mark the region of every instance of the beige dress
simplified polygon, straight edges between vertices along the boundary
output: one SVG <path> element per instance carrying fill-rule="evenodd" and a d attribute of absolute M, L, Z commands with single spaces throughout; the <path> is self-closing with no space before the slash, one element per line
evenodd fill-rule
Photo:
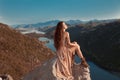
<path fill-rule="evenodd" d="M 69 80 L 73 80 L 72 72 L 73 58 L 74 52 L 71 51 L 69 46 L 68 45 L 68 38 L 67 37 L 63 37 L 63 41 L 61 45 L 62 45 L 61 49 L 60 49 L 55 53 L 57 53 L 57 57 L 55 65 L 56 71 L 56 76 L 60 78 L 60 80 L 64 80 L 62 79 Z"/>
<path fill-rule="evenodd" d="M 63 38 L 62 47 L 61 49 L 57 51 L 57 57 L 55 57 L 47 61 L 39 67 L 38 67 L 34 70 L 32 71 L 22 79 L 25 80 L 91 80 L 90 75 L 89 67 L 87 67 L 87 68 L 80 64 L 77 64 L 73 63 L 73 60 L 74 52 L 71 51 L 71 47 L 68 46 L 68 42 L 70 40 L 64 37 Z"/>

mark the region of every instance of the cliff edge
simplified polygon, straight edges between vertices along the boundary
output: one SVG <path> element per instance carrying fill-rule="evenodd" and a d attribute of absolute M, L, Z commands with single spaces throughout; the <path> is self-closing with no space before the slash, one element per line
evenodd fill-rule
<path fill-rule="evenodd" d="M 47 61 L 43 64 L 32 71 L 23 78 L 23 80 L 68 80 L 66 79 L 61 78 L 63 79 L 61 79 L 55 76 L 56 72 L 55 70 L 55 66 L 56 58 L 53 58 Z M 90 75 L 90 73 L 89 68 L 86 68 L 81 65 L 82 64 L 76 64 L 76 62 L 73 66 L 72 71 L 73 69 L 73 72 L 74 80 L 91 80 Z"/>

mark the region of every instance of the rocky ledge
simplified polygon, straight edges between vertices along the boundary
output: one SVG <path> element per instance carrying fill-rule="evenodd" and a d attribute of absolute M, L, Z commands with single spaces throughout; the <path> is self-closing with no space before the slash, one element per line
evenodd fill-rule
<path fill-rule="evenodd" d="M 23 80 L 68 80 L 66 79 L 61 78 L 63 79 L 61 79 L 55 76 L 56 71 L 55 71 L 54 67 L 55 69 L 54 63 L 55 65 L 56 58 L 53 58 L 49 60 L 43 64 L 39 67 L 38 67 L 32 71 L 23 78 Z M 73 66 L 73 70 L 72 68 L 73 72 L 73 74 L 74 80 L 91 80 L 90 75 L 90 73 L 89 68 L 86 68 L 81 65 L 82 64 L 76 64 L 76 62 Z"/>

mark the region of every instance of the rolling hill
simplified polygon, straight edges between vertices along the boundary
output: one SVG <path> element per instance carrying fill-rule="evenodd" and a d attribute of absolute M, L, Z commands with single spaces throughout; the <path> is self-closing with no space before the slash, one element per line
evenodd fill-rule
<path fill-rule="evenodd" d="M 36 39 L 31 37 L 29 37 L 25 35 L 23 35 L 19 32 L 13 29 L 7 25 L 2 23 L 0 23 L 0 74 L 5 74 L 3 73 L 10 74 L 13 78 L 15 80 L 20 80 L 23 76 L 29 72 L 38 65 L 40 65 L 45 61 L 53 57 L 54 56 L 52 51 L 45 46 L 44 45 L 43 43 Z"/>

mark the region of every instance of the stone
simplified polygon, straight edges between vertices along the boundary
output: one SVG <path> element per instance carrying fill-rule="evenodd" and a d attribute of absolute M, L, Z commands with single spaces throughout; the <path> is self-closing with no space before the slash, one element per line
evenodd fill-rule
<path fill-rule="evenodd" d="M 0 74 L 0 80 L 13 80 L 12 76 L 11 76 L 8 74 Z"/>
<path fill-rule="evenodd" d="M 55 73 L 54 68 L 54 64 L 56 59 L 54 58 L 50 60 L 45 62 L 44 64 L 39 67 L 36 68 L 32 71 L 23 77 L 23 80 L 69 80 L 67 79 L 61 79 L 54 76 Z M 74 63 L 72 68 L 74 80 L 91 80 L 90 76 L 90 72 L 89 67 L 86 67 L 86 68 L 80 64 L 78 64 Z"/>

